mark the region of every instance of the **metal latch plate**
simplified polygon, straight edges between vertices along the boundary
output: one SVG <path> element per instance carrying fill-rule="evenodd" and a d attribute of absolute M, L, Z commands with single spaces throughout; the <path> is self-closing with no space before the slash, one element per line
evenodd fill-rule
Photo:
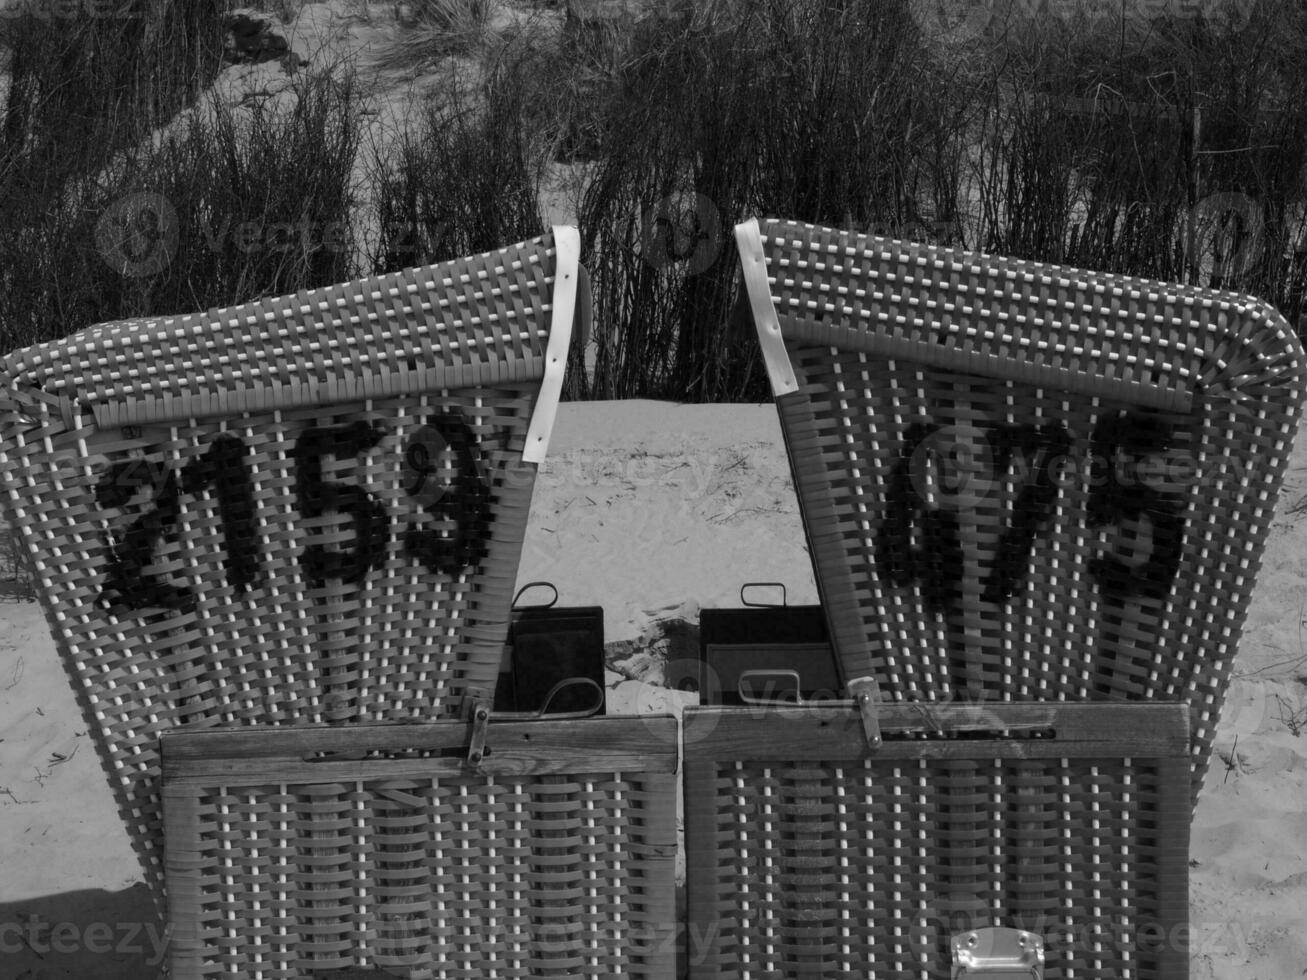
<path fill-rule="evenodd" d="M 952 937 L 952 967 L 951 980 L 982 978 L 986 980 L 1044 980 L 1044 945 L 1041 937 L 1028 931 L 1002 927 L 988 927 L 960 933 Z"/>

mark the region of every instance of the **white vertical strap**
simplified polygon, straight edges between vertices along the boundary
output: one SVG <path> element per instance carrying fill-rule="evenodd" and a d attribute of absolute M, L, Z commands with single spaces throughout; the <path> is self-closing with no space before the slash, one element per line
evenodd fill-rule
<path fill-rule="evenodd" d="M 798 384 L 781 333 L 778 315 L 772 299 L 767 277 L 766 263 L 757 219 L 751 219 L 736 226 L 735 232 L 745 285 L 766 368 L 773 393 L 776 397 L 796 391 Z"/>
<path fill-rule="evenodd" d="M 522 458 L 527 462 L 541 463 L 545 458 L 560 399 L 577 302 L 579 273 L 580 241 L 578 229 L 571 226 L 556 226 L 552 229 L 555 248 L 555 277 L 552 301 L 552 318 L 545 356 L 545 371 L 528 430 Z M 588 311 L 583 315 L 588 319 Z"/>

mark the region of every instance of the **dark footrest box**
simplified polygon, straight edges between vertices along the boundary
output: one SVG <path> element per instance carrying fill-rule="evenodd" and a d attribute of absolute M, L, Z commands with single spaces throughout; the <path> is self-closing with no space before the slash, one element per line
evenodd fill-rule
<path fill-rule="evenodd" d="M 701 664 L 698 687 L 703 705 L 741 705 L 745 702 L 741 692 L 757 698 L 794 700 L 796 692 L 803 700 L 832 699 L 842 690 L 822 606 L 759 605 L 745 600 L 745 591 L 772 583 L 745 585 L 740 592 L 747 609 L 702 609 L 700 615 L 700 642 Z"/>
<path fill-rule="evenodd" d="M 604 714 L 604 618 L 602 606 L 557 607 L 558 592 L 550 583 L 531 583 L 522 588 L 515 599 L 504 666 L 495 695 L 495 710 L 505 712 L 544 712 L 549 714 L 590 710 L 598 702 L 597 714 Z M 521 607 L 517 602 L 527 590 L 541 586 L 553 591 L 553 599 L 547 604 Z M 588 679 L 593 685 L 573 684 L 558 690 L 552 699 L 546 700 L 556 685 L 573 679 Z"/>

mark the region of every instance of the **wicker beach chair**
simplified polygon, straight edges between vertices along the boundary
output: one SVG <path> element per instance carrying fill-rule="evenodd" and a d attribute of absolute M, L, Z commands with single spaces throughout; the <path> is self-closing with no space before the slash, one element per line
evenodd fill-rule
<path fill-rule="evenodd" d="M 546 236 L 484 255 L 193 315 L 105 324 L 6 358 L 0 455 L 6 501 L 31 558 L 50 628 L 156 899 L 163 894 L 159 735 L 172 729 L 425 721 L 456 716 L 466 698 L 492 698 L 510 619 L 510 607 L 535 473 L 548 444 L 583 277 L 576 229 L 558 228 Z"/>
<path fill-rule="evenodd" d="M 1192 792 L 1196 800 L 1297 420 L 1304 384 L 1304 353 L 1291 328 L 1272 308 L 1250 297 L 1050 266 L 771 220 L 736 228 L 748 299 L 774 392 L 820 591 L 845 684 L 889 701 L 1187 701 L 1192 732 Z"/>

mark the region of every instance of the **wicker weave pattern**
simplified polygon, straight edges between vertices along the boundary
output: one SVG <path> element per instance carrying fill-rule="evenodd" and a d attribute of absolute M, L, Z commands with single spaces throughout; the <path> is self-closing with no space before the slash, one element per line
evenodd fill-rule
<path fill-rule="evenodd" d="M 984 256 L 780 222 L 765 222 L 761 231 L 767 284 L 796 384 L 779 388 L 777 402 L 821 590 L 845 679 L 874 674 L 887 696 L 900 699 L 1187 700 L 1192 708 L 1195 796 L 1198 790 L 1299 413 L 1304 381 L 1303 351 L 1290 328 L 1273 310 L 1246 297 Z"/>
<path fill-rule="evenodd" d="M 551 235 L 524 244 L 456 262 L 405 270 L 388 275 L 184 316 L 96 325 L 67 339 L 18 352 L 5 359 L 4 372 L 11 381 L 75 399 L 94 411 L 101 424 L 115 425 L 165 418 L 231 414 L 233 409 L 285 408 L 318 400 L 345 401 L 411 391 L 525 380 L 540 377 L 548 323 L 539 314 L 550 305 L 554 253 Z"/>
<path fill-rule="evenodd" d="M 464 774 L 449 756 L 367 758 L 355 764 L 306 762 L 286 730 L 263 733 L 259 759 L 204 747 L 205 735 L 166 738 L 165 758 L 180 738 L 198 747 L 189 760 L 164 768 L 174 977 L 178 980 L 237 975 L 255 980 L 304 977 L 349 967 L 376 968 L 401 977 L 670 977 L 673 972 L 673 862 L 675 850 L 675 722 L 669 718 L 521 724 L 514 735 L 490 730 L 491 747 L 527 736 L 545 743 L 533 765 L 518 758 L 506 771 Z M 606 755 L 620 741 L 646 745 L 619 770 L 605 769 Z M 457 745 L 465 727 L 454 723 L 421 726 L 423 737 Z M 329 732 L 329 751 L 349 750 L 361 744 L 358 730 Z M 587 730 L 603 729 L 586 750 Z"/>
<path fill-rule="evenodd" d="M 430 719 L 454 710 L 463 695 L 489 695 L 495 684 L 536 467 L 522 458 L 545 370 L 556 259 L 551 237 L 473 259 L 176 320 L 103 326 L 11 357 L 0 447 L 8 501 L 34 560 L 48 620 L 150 881 L 162 895 L 157 736 L 173 727 Z"/>
<path fill-rule="evenodd" d="M 928 739 L 888 743 L 868 758 L 855 724 L 830 726 L 831 708 L 744 718 L 696 713 L 685 726 L 714 728 L 710 736 L 685 746 L 691 977 L 774 978 L 802 976 L 926 978 L 949 977 L 951 935 L 990 926 L 1026 929 L 1044 938 L 1047 978 L 1178 980 L 1186 975 L 1187 760 L 1183 707 L 1161 707 L 1145 725 L 1170 731 L 1170 746 L 1162 752 L 1105 730 L 1099 742 L 1040 751 L 1025 759 L 1021 741 Z"/>

